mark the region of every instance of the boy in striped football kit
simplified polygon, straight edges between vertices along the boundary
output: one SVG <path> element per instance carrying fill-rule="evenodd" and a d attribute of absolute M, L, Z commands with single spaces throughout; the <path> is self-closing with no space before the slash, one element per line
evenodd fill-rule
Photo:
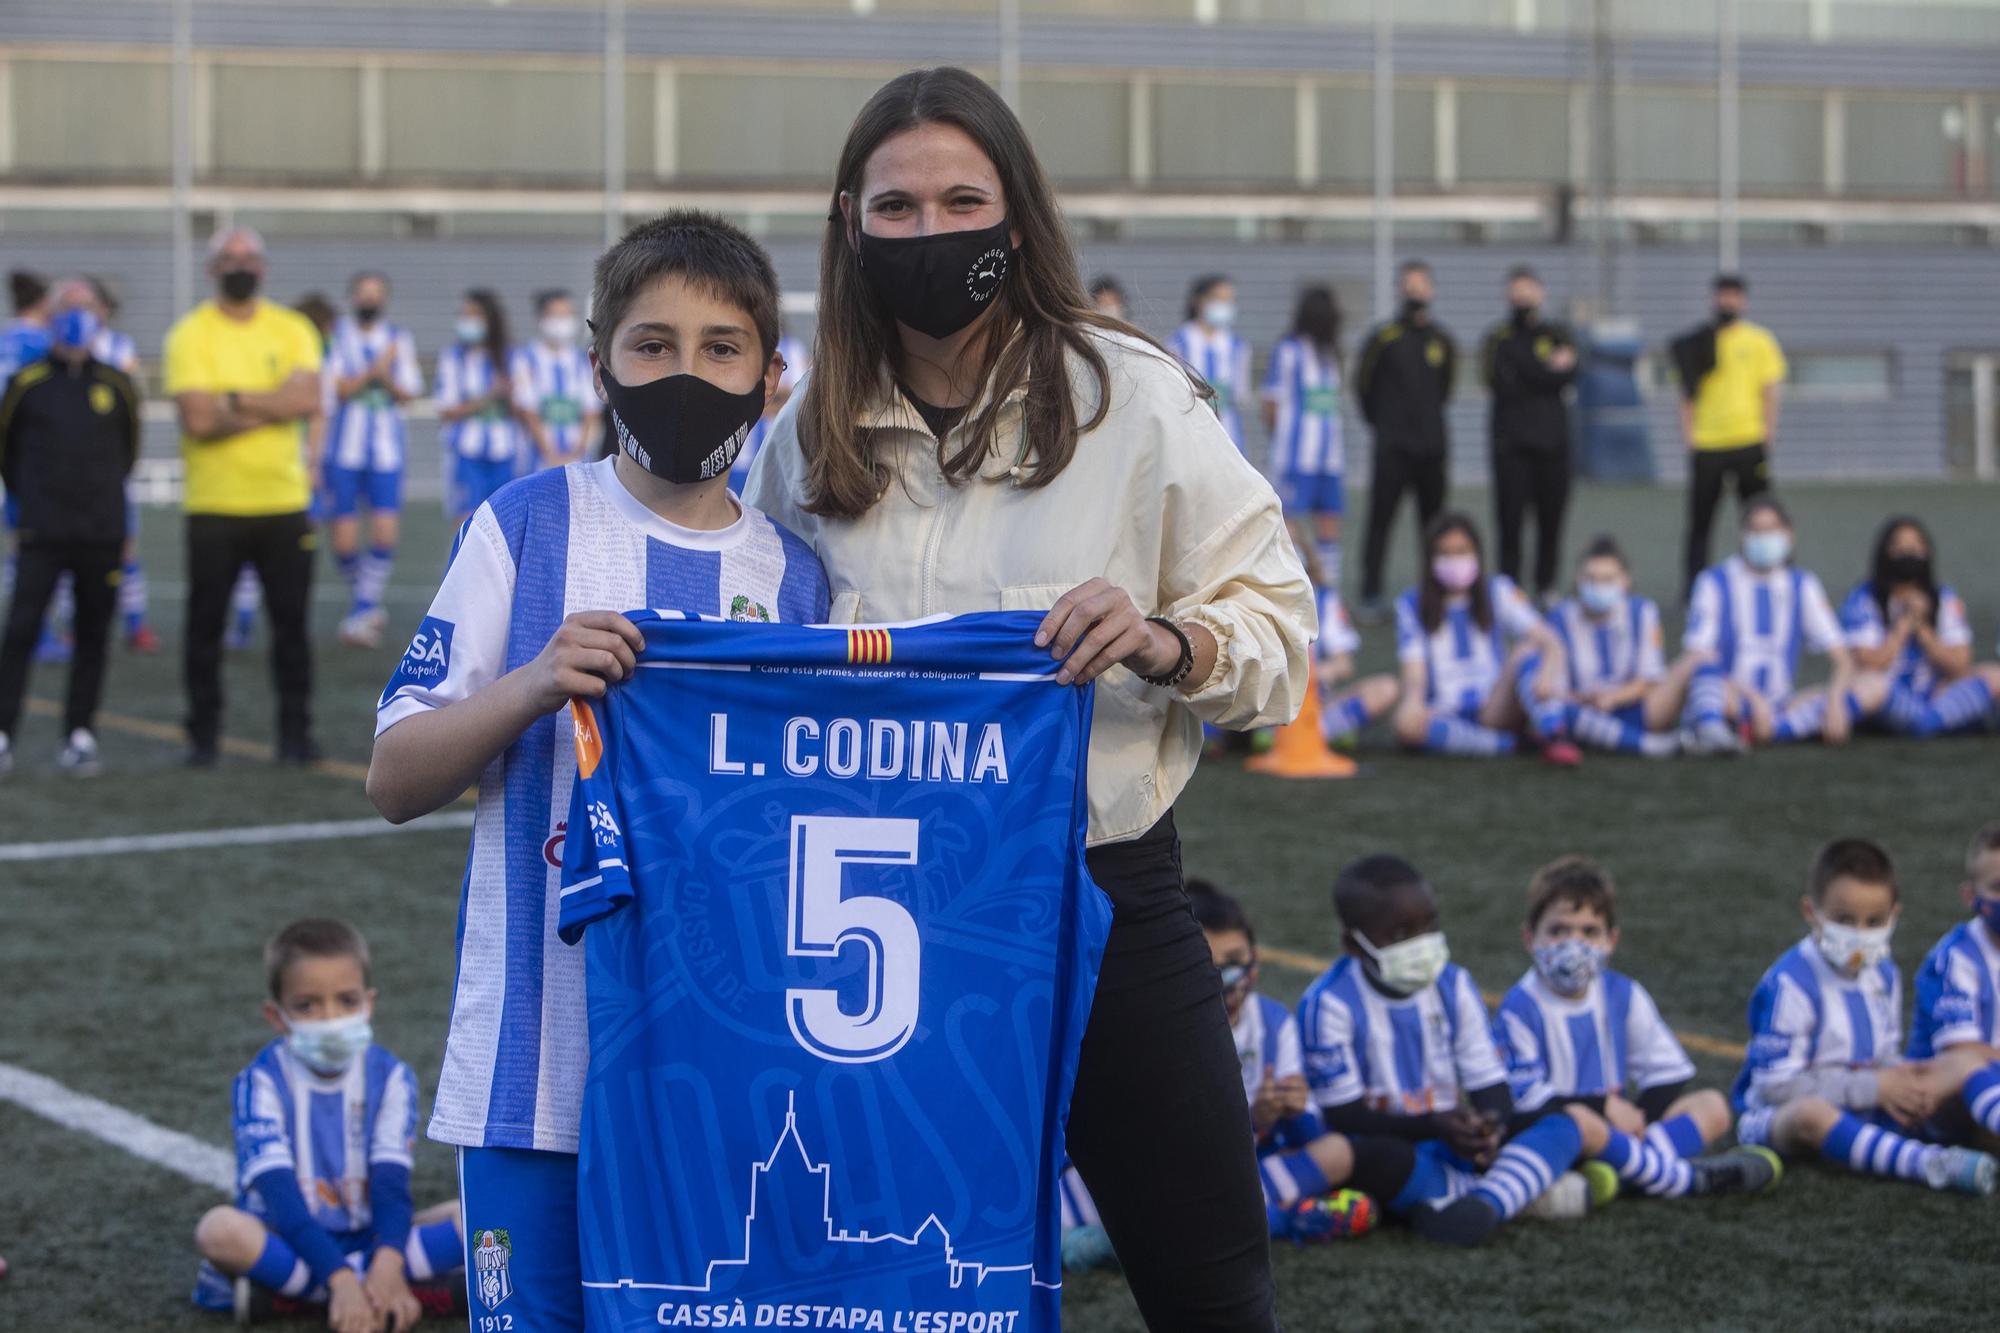
<path fill-rule="evenodd" d="M 397 548 L 408 437 L 403 406 L 424 391 L 412 335 L 385 317 L 390 284 L 380 272 L 359 272 L 349 282 L 350 313 L 334 323 L 323 368 L 327 423 L 323 469 L 325 505 L 333 561 L 352 594 L 352 604 L 339 629 L 342 642 L 361 647 L 377 646 L 386 617 L 382 604 Z M 369 511 L 369 537 L 365 553 L 361 547 L 359 513 L 364 501 Z"/>
<path fill-rule="evenodd" d="M 1728 1133 L 1734 1120 L 1726 1098 L 1714 1089 L 1689 1090 L 1696 1070 L 1643 985 L 1605 965 L 1618 943 L 1614 884 L 1603 868 L 1583 857 L 1566 856 L 1539 869 L 1532 880 L 1523 938 L 1534 964 L 1504 997 L 1494 1021 L 1495 1037 L 1506 1059 L 1516 1107 L 1526 1113 L 1582 1104 L 1620 1132 L 1598 1155 L 1622 1181 L 1655 1198 L 1715 1192 L 1723 1178 L 1747 1188 L 1766 1188 L 1781 1175 L 1780 1163 L 1767 1149 L 1754 1148 L 1703 1159 L 1698 1154 Z"/>
<path fill-rule="evenodd" d="M 583 328 L 572 294 L 565 290 L 551 289 L 536 294 L 537 336 L 517 352 L 520 369 L 513 381 L 514 406 L 535 447 L 535 456 L 525 460 L 524 472 L 595 458 L 602 431 L 602 409 L 591 389 L 591 369 L 586 352 L 576 342 Z"/>
<path fill-rule="evenodd" d="M 736 227 L 704 213 L 673 212 L 637 227 L 597 261 L 592 366 L 620 452 L 599 462 L 578 461 L 516 480 L 480 505 L 462 531 L 439 593 L 381 699 L 369 789 L 384 814 L 401 821 L 444 805 L 476 780 L 479 798 L 462 892 L 456 991 L 430 1136 L 458 1147 L 468 1234 L 495 1236 L 470 1297 L 485 1311 L 504 1310 L 521 1329 L 581 1329 L 583 1314 L 577 1215 L 577 1153 L 587 1051 L 583 950 L 566 947 L 556 933 L 562 850 L 577 767 L 564 707 L 572 697 L 597 698 L 632 671 L 644 639 L 618 608 L 645 607 L 716 618 L 820 622 L 829 610 L 826 577 L 809 547 L 727 491 L 727 467 L 776 379 L 778 295 L 768 256 Z"/>
<path fill-rule="evenodd" d="M 1742 1143 L 1767 1145 L 1786 1157 L 1812 1153 L 1849 1170 L 1983 1196 L 1995 1192 L 1996 1160 L 1983 1152 L 1935 1143 L 1929 1124 L 1941 1101 L 1964 1088 L 1964 1071 L 1947 1061 L 1904 1061 L 1899 1051 L 1902 1028 L 1902 982 L 1889 950 L 1901 898 L 1892 861 L 1882 848 L 1861 838 L 1832 841 L 1818 853 L 1802 910 L 1812 930 L 1768 969 L 1749 1001 L 1749 1054 L 1731 1093 L 1739 1113 L 1737 1136 Z"/>
<path fill-rule="evenodd" d="M 1234 329 L 1237 313 L 1234 284 L 1226 277 L 1218 274 L 1198 277 L 1190 287 L 1184 322 L 1168 340 L 1168 347 L 1214 391 L 1209 404 L 1240 451 L 1246 450 L 1243 416 L 1244 399 L 1253 389 L 1249 343 Z"/>
<path fill-rule="evenodd" d="M 1959 898 L 1974 915 L 1947 932 L 1928 954 L 1916 977 L 1916 1009 L 1908 1050 L 1910 1060 L 1931 1062 L 1937 1088 L 1960 1087 L 1956 1097 L 1945 1098 L 1936 1121 L 1942 1132 L 1961 1143 L 1981 1135 L 2000 1136 L 2000 821 L 1981 828 L 1968 847 Z"/>

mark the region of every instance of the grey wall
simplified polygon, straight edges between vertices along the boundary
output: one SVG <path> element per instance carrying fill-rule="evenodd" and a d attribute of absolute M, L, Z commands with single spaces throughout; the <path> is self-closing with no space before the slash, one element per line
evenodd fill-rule
<path fill-rule="evenodd" d="M 1749 248 L 1743 264 L 1752 281 L 1753 317 L 1771 326 L 1790 352 L 1893 349 L 1892 396 L 1884 402 L 1812 401 L 1796 394 L 1785 411 L 1780 445 L 1789 475 L 1938 477 L 1944 473 L 1944 359 L 1954 349 L 2000 350 L 2000 253 L 1973 249 L 1902 250 L 1852 243 L 1827 250 Z M 413 328 L 427 366 L 448 333 L 458 296 L 468 285 L 494 285 L 506 298 L 517 338 L 528 334 L 530 292 L 554 284 L 585 290 L 596 244 L 577 240 L 378 240 L 276 237 L 273 242 L 271 291 L 287 301 L 315 286 L 338 298 L 351 271 L 364 265 L 384 269 L 395 280 L 394 316 Z M 1347 310 L 1350 348 L 1367 322 L 1369 256 L 1365 246 L 1167 241 L 1084 245 L 1084 273 L 1114 272 L 1133 296 L 1138 323 L 1162 336 L 1179 320 L 1187 278 L 1207 269 L 1231 273 L 1238 283 L 1242 327 L 1262 357 L 1283 330 L 1297 286 L 1314 280 L 1334 282 Z M 158 239 L 20 236 L 0 239 L 0 266 L 23 264 L 52 272 L 95 272 L 111 277 L 125 295 L 124 324 L 154 365 L 170 316 L 166 240 Z M 1499 313 L 1501 283 L 1509 265 L 1526 260 L 1541 270 L 1556 310 L 1589 281 L 1590 257 L 1586 248 L 1437 246 L 1415 249 L 1436 266 L 1439 314 L 1470 358 L 1485 327 Z M 1633 250 L 1621 262 L 1621 305 L 1639 318 L 1654 349 L 1705 312 L 1713 251 L 1704 248 Z M 1467 479 L 1483 475 L 1484 398 L 1470 382 L 1456 396 L 1452 412 L 1456 464 Z M 813 289 L 817 245 L 792 238 L 771 243 L 782 282 L 794 293 Z M 1651 406 L 1653 441 L 1663 477 L 1681 475 L 1674 399 L 1663 392 Z M 1365 460 L 1365 433 L 1350 422 L 1350 460 Z"/>

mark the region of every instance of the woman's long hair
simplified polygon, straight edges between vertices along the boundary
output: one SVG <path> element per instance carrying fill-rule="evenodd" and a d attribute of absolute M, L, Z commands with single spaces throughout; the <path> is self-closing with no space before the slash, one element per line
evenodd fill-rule
<path fill-rule="evenodd" d="M 1419 573 L 1419 617 L 1426 632 L 1435 632 L 1443 620 L 1446 600 L 1451 595 L 1437 579 L 1432 566 L 1442 537 L 1454 532 L 1463 533 L 1471 543 L 1480 567 L 1480 575 L 1467 591 L 1472 617 L 1482 632 L 1491 631 L 1493 620 L 1483 543 L 1474 519 L 1464 511 L 1449 510 L 1439 514 L 1426 529 L 1423 550 L 1423 566 Z"/>
<path fill-rule="evenodd" d="M 506 319 L 499 297 L 492 289 L 479 288 L 466 291 L 464 299 L 480 307 L 486 326 L 486 332 L 482 344 L 488 356 L 491 374 L 497 379 L 507 376 L 509 369 L 508 349 L 510 344 Z"/>
<path fill-rule="evenodd" d="M 926 124 L 950 124 L 968 135 L 995 165 L 1010 224 L 1022 237 L 1015 263 L 984 319 L 990 320 L 971 386 L 974 402 L 987 389 L 986 407 L 967 422 L 963 442 L 949 453 L 941 440 L 937 461 L 947 481 L 958 485 L 975 475 L 994 444 L 1001 404 L 1016 387 L 1027 384 L 1022 486 L 1041 487 L 1052 481 L 1073 458 L 1079 436 L 1101 425 L 1109 409 L 1110 377 L 1106 360 L 1087 330 L 1094 327 L 1157 343 L 1128 324 L 1097 312 L 1079 280 L 1074 249 L 1048 180 L 1017 117 L 993 89 L 963 68 L 942 67 L 909 71 L 881 87 L 858 113 L 839 157 L 820 264 L 818 329 L 798 420 L 808 513 L 841 518 L 860 517 L 883 495 L 892 478 L 858 419 L 878 399 L 882 367 L 900 356 L 895 319 L 866 282 L 839 199 L 848 193 L 855 211 L 852 233 L 862 230 L 860 189 L 866 162 L 887 139 Z M 1095 380 L 1094 412 L 1079 421 L 1067 355 L 1074 354 Z"/>
<path fill-rule="evenodd" d="M 1888 603 L 1893 584 L 1888 572 L 1889 548 L 1897 533 L 1904 529 L 1914 530 L 1921 538 L 1932 564 L 1931 573 L 1920 585 L 1929 598 L 1929 621 L 1935 626 L 1938 609 L 1938 592 L 1935 576 L 1936 545 L 1925 525 L 1914 516 L 1899 515 L 1890 517 L 1881 526 L 1874 542 L 1870 572 L 1870 591 L 1885 625 L 1889 620 Z"/>
<path fill-rule="evenodd" d="M 1323 285 L 1315 285 L 1306 288 L 1300 293 L 1294 310 L 1290 333 L 1307 341 L 1327 364 L 1339 368 L 1341 315 L 1337 298 L 1331 288 Z"/>

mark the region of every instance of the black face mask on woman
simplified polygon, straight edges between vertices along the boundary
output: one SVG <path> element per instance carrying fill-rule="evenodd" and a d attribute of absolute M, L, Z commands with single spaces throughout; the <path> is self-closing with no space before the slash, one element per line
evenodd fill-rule
<path fill-rule="evenodd" d="M 765 385 L 761 374 L 752 390 L 738 395 L 690 373 L 671 375 L 642 384 L 628 386 L 617 381 L 606 366 L 601 373 L 611 421 L 622 450 L 653 475 L 675 484 L 691 484 L 726 475 L 765 407 Z"/>
<path fill-rule="evenodd" d="M 991 227 L 978 230 L 937 233 L 920 237 L 877 237 L 861 231 L 858 240 L 858 256 L 866 281 L 899 322 L 937 340 L 959 332 L 986 311 L 1008 275 L 1016 250 L 1011 241 L 1009 224 L 1005 219 Z"/>

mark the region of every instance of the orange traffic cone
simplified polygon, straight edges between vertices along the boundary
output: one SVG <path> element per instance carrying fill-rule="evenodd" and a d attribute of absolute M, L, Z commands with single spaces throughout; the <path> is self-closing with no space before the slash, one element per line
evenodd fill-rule
<path fill-rule="evenodd" d="M 1330 751 L 1322 735 L 1322 717 L 1318 688 L 1310 689 L 1303 709 L 1295 720 L 1279 729 L 1270 750 L 1246 761 L 1246 770 L 1285 778 L 1302 779 L 1325 779 L 1348 778 L 1356 775 L 1359 767 L 1353 760 Z"/>

